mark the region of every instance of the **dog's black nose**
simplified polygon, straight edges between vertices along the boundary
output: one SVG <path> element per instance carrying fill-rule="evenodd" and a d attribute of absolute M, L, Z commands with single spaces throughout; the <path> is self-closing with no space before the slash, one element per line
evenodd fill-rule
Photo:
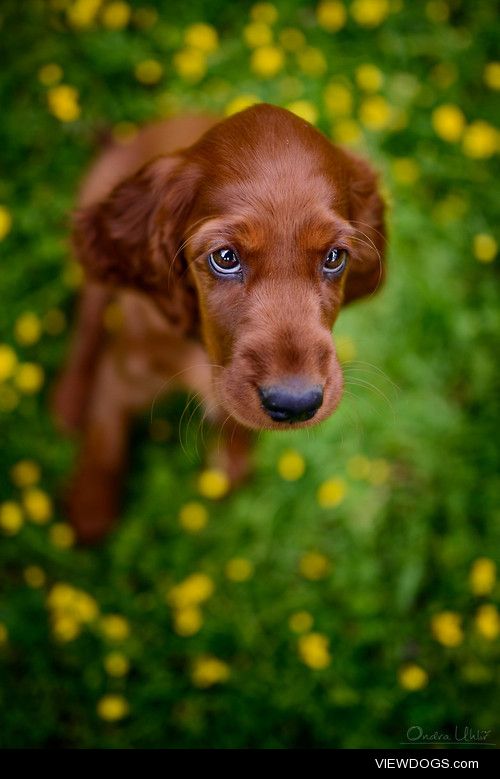
<path fill-rule="evenodd" d="M 264 411 L 275 421 L 292 423 L 305 421 L 311 419 L 323 403 L 323 388 L 318 385 L 307 385 L 299 380 L 293 380 L 285 384 L 262 387 L 258 389 Z"/>

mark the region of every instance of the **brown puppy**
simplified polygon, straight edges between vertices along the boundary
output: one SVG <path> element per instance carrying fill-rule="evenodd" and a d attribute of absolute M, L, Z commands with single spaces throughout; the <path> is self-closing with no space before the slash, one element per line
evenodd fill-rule
<path fill-rule="evenodd" d="M 373 292 L 382 281 L 385 240 L 382 203 L 373 171 L 365 162 L 338 148 L 305 121 L 282 109 L 262 103 L 220 122 L 205 117 L 170 120 L 142 130 L 130 144 L 108 148 L 94 166 L 84 186 L 74 228 L 74 249 L 87 274 L 73 350 L 56 394 L 56 411 L 67 427 L 83 429 L 82 452 L 70 493 L 69 514 L 81 541 L 94 542 L 108 530 L 117 516 L 119 489 L 126 462 L 128 421 L 134 412 L 150 405 L 155 397 L 177 385 L 202 394 L 209 417 L 224 426 L 225 443 L 221 464 L 236 483 L 247 471 L 250 430 L 311 426 L 330 416 L 342 397 L 342 376 L 330 331 L 343 303 Z M 121 310 L 122 326 L 112 337 L 104 334 L 101 315 L 112 297 Z"/>

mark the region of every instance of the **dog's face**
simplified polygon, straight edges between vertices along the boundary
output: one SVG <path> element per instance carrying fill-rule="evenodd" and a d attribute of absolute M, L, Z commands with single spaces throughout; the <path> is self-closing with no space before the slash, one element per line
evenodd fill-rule
<path fill-rule="evenodd" d="M 148 288 L 161 287 L 167 266 L 169 280 L 175 262 L 182 260 L 182 272 L 175 277 L 180 285 L 189 278 L 197 296 L 201 334 L 211 361 L 217 395 L 225 411 L 243 425 L 256 429 L 310 426 L 330 416 L 340 401 L 343 381 L 330 331 L 343 302 L 374 291 L 381 279 L 384 243 L 383 208 L 373 173 L 367 165 L 333 146 L 311 126 L 284 110 L 260 104 L 215 126 L 173 166 L 161 160 L 155 164 L 154 174 L 142 174 L 141 198 L 131 182 L 110 198 L 107 215 L 94 209 L 94 221 L 105 222 L 107 260 L 127 234 L 129 283 Z M 144 268 L 144 245 L 150 246 L 150 265 Z M 110 267 L 108 276 L 123 274 L 123 258 L 118 272 Z M 134 222 L 133 240 L 127 226 Z M 146 219 L 148 230 L 137 229 Z"/>

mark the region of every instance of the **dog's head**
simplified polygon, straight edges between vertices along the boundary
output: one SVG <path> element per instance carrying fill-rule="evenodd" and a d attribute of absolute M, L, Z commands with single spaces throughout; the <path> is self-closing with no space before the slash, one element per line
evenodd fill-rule
<path fill-rule="evenodd" d="M 374 291 L 382 280 L 384 243 L 383 205 L 374 173 L 366 163 L 334 146 L 312 126 L 287 111 L 268 105 L 258 105 L 223 121 L 207 132 L 195 145 L 174 156 L 157 159 L 115 189 L 105 202 L 90 207 L 76 216 L 75 244 L 79 257 L 92 275 L 118 284 L 139 287 L 154 295 L 173 322 L 188 329 L 196 320 L 214 368 L 214 382 L 223 408 L 244 426 L 261 429 L 311 425 L 328 417 L 338 405 L 342 390 L 342 377 L 330 331 L 343 303 Z"/>

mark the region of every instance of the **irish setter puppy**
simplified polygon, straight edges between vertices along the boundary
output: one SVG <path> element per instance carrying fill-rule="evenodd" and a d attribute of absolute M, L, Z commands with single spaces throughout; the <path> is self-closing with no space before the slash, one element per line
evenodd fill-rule
<path fill-rule="evenodd" d="M 75 338 L 69 360 L 56 392 L 56 412 L 66 427 L 83 431 L 82 449 L 69 494 L 69 516 L 81 542 L 94 542 L 110 529 L 118 513 L 120 488 L 126 464 L 129 421 L 134 413 L 149 406 L 157 395 L 179 386 L 203 396 L 207 415 L 224 429 L 218 463 L 235 483 L 247 473 L 251 430 L 280 430 L 314 425 L 331 415 L 341 399 L 343 380 L 330 331 L 343 304 L 376 290 L 382 279 L 385 238 L 382 203 L 375 174 L 366 162 L 335 146 L 307 122 L 280 108 L 262 103 L 222 121 L 204 117 L 180 117 L 143 129 L 130 144 L 110 146 L 97 160 L 84 185 L 74 223 L 74 250 L 86 273 Z M 112 334 L 106 333 L 101 318 L 111 299 L 121 312 L 122 327 Z"/>

